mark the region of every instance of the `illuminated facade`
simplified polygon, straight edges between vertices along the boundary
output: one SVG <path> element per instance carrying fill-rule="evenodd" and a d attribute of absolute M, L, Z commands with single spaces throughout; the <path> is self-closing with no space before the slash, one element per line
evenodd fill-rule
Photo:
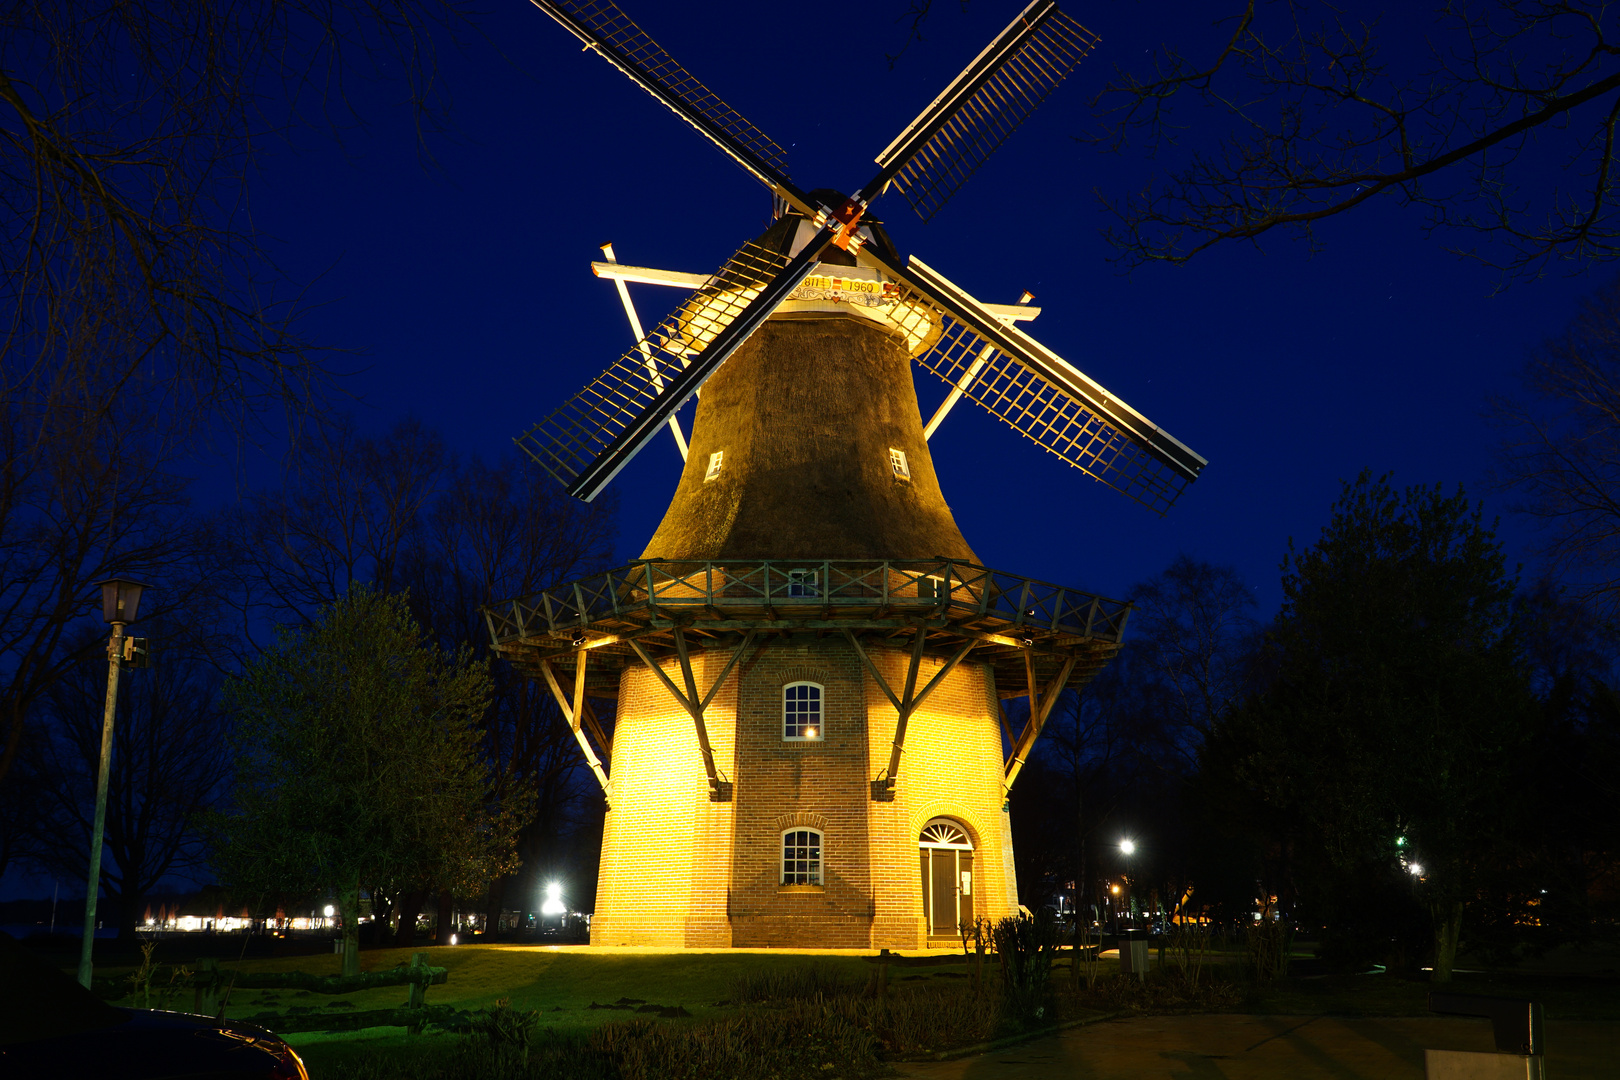
<path fill-rule="evenodd" d="M 1015 735 L 1006 729 L 1000 699 L 1031 695 L 1049 709 L 1060 689 L 1087 679 L 1118 648 L 1125 606 L 986 570 L 963 539 L 939 489 L 908 368 L 914 343 L 891 328 L 820 304 L 774 316 L 705 384 L 682 480 L 640 564 L 492 610 L 492 632 L 506 655 L 548 680 L 599 775 L 608 803 L 591 943 L 646 946 L 918 948 L 957 943 L 960 924 L 1012 915 L 1018 904 L 1006 795 L 1046 713 Z M 615 698 L 611 743 L 588 702 Z"/>

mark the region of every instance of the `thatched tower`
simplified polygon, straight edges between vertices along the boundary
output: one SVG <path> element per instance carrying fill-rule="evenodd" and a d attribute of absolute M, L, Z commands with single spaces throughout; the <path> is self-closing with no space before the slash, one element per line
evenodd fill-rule
<path fill-rule="evenodd" d="M 851 641 L 827 618 L 822 626 L 755 634 L 704 713 L 717 775 L 731 778 L 720 802 L 704 779 L 689 714 L 644 662 L 623 668 L 612 748 L 613 808 L 608 812 L 592 940 L 598 944 L 913 947 L 956 936 L 959 921 L 1005 916 L 1017 907 L 1012 851 L 1004 804 L 1004 756 L 994 673 L 988 665 L 925 655 L 911 672 L 911 634 Z M 923 433 L 905 334 L 851 305 L 810 295 L 785 304 L 706 384 L 697 408 L 687 463 L 670 507 L 642 556 L 678 566 L 777 564 L 796 577 L 800 603 L 836 589 L 827 560 L 853 560 L 868 570 L 908 561 L 977 564 L 944 499 Z M 900 713 L 887 694 L 917 689 L 950 664 L 934 691 L 909 717 L 904 785 L 873 790 L 895 743 Z M 691 656 L 696 692 L 715 684 L 735 643 Z M 798 220 L 790 215 L 758 242 L 790 244 Z M 677 687 L 684 678 L 678 656 L 658 662 Z M 891 581 L 910 580 L 890 569 L 880 570 Z"/>

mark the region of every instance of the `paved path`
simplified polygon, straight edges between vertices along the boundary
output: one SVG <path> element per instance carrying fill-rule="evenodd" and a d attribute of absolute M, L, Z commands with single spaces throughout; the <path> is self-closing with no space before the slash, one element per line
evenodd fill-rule
<path fill-rule="evenodd" d="M 1196 1015 L 1168 1017 L 1139 1017 L 1091 1024 L 997 1052 L 954 1061 L 897 1064 L 899 1075 L 918 1080 L 1316 1080 L 1424 1080 L 1423 1049 L 1492 1050 L 1489 1022 L 1482 1020 L 1427 1018 L 1345 1018 L 1285 1016 Z M 1620 1077 L 1620 1022 L 1550 1021 L 1547 1026 L 1548 1080 L 1613 1080 Z"/>

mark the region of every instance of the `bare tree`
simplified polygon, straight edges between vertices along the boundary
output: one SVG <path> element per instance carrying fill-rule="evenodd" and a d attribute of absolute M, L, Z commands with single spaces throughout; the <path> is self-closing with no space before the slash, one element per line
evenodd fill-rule
<path fill-rule="evenodd" d="M 141 424 L 141 406 L 149 402 L 133 394 L 98 421 L 81 424 L 72 412 L 53 421 L 53 437 L 37 452 L 13 453 L 0 462 L 0 717 L 5 739 L 0 752 L 0 783 L 5 780 L 23 743 L 29 711 L 53 683 L 99 650 L 95 634 L 78 632 L 77 623 L 102 624 L 90 612 L 100 610 L 96 582 L 119 572 L 158 585 L 143 612 L 148 619 L 182 608 L 194 619 L 207 619 L 206 575 L 196 570 L 210 549 L 209 531 L 189 518 L 186 508 L 186 479 L 175 471 L 172 453 Z M 0 439 L 8 451 L 30 437 L 26 425 L 11 423 L 14 413 L 0 403 Z"/>
<path fill-rule="evenodd" d="M 1181 263 L 1226 241 L 1258 242 L 1274 229 L 1319 244 L 1314 225 L 1383 196 L 1423 209 L 1427 230 L 1450 234 L 1449 249 L 1502 268 L 1508 276 L 1538 274 L 1552 261 L 1586 262 L 1615 255 L 1615 123 L 1620 114 L 1620 49 L 1606 4 L 1592 0 L 1458 0 L 1422 13 L 1398 9 L 1392 20 L 1319 0 L 1249 1 L 1218 23 L 1207 41 L 1189 49 L 1166 46 L 1151 73 L 1122 69 L 1093 105 L 1102 126 L 1086 140 L 1116 152 L 1140 142 L 1151 155 L 1173 161 L 1136 195 L 1099 195 L 1118 221 L 1106 234 L 1128 267 L 1153 262 Z"/>
<path fill-rule="evenodd" d="M 1495 399 L 1492 411 L 1507 433 L 1500 450 L 1499 480 L 1523 493 L 1517 507 L 1542 523 L 1544 539 L 1539 548 L 1570 586 L 1572 594 L 1612 617 L 1620 612 L 1620 284 L 1617 280 L 1588 298 L 1566 331 L 1542 344 L 1527 363 L 1522 376 L 1527 393 Z"/>
<path fill-rule="evenodd" d="M 396 579 L 407 589 L 413 611 L 447 648 L 466 643 L 484 651 L 490 646 L 479 607 L 526 594 L 608 567 L 612 556 L 616 505 L 611 499 L 585 506 L 567 498 L 557 485 L 514 453 L 494 467 L 472 458 L 457 464 L 422 525 Z M 482 723 L 484 753 L 499 766 L 500 782 L 520 785 L 535 793 L 534 814 L 518 835 L 518 849 L 525 873 L 532 874 L 553 855 L 559 838 L 599 804 L 593 788 L 580 785 L 581 758 L 566 722 L 547 690 L 510 664 L 498 662 L 491 667 L 495 691 Z M 485 899 L 488 916 L 496 919 L 517 878 L 510 876 L 489 883 Z"/>
<path fill-rule="evenodd" d="M 380 436 L 364 435 L 342 418 L 305 440 L 282 488 L 252 496 L 240 511 L 227 515 L 232 583 L 247 638 L 271 620 L 308 623 L 320 605 L 335 602 L 357 583 L 404 595 L 411 613 L 441 649 L 452 653 L 467 646 L 486 657 L 489 644 L 479 606 L 532 592 L 606 567 L 611 559 L 616 509 L 610 498 L 586 506 L 566 497 L 553 481 L 512 455 L 495 466 L 452 456 L 436 432 L 410 419 Z M 595 798 L 579 781 L 580 759 L 571 733 L 549 695 L 508 664 L 495 663 L 490 706 L 480 715 L 481 752 L 493 767 L 492 806 L 521 795 L 533 809 L 517 837 L 520 857 L 532 869 Z M 398 908 L 402 936 L 414 932 L 416 913 L 429 896 L 416 886 L 397 896 L 379 881 L 365 883 L 375 896 Z M 505 879 L 489 884 L 487 903 L 498 912 Z"/>
<path fill-rule="evenodd" d="M 72 0 L 12 0 L 0 5 L 0 563 L 0 784 L 16 761 L 30 704 L 78 659 L 63 635 L 95 602 L 91 582 L 113 571 L 157 575 L 182 556 L 183 530 L 158 527 L 162 508 L 179 506 L 184 485 L 176 465 L 199 439 L 222 432 L 248 438 L 267 414 L 297 421 L 319 405 L 328 372 L 296 331 L 299 289 L 281 280 L 250 224 L 246 182 L 263 141 L 310 118 L 330 130 L 348 122 L 344 85 L 371 65 L 404 75 L 417 115 L 430 124 L 440 114 L 434 87 L 434 41 L 459 26 L 458 0 L 257 0 L 228 4 L 149 0 L 108 5 Z"/>
<path fill-rule="evenodd" d="M 322 606 L 340 600 L 354 583 L 363 582 L 385 593 L 398 590 L 400 569 L 413 545 L 420 545 L 424 518 L 449 481 L 453 460 L 440 435 L 413 418 L 402 421 L 382 436 L 364 436 L 347 416 L 311 428 L 298 445 L 282 488 L 250 494 L 242 508 L 226 513 L 223 524 L 232 554 L 228 571 L 245 642 L 257 638 L 267 621 L 309 623 Z"/>
<path fill-rule="evenodd" d="M 1157 753 L 1187 772 L 1195 768 L 1197 752 L 1215 721 L 1240 700 L 1247 688 L 1259 626 L 1253 614 L 1256 604 L 1253 594 L 1234 568 L 1206 563 L 1182 553 L 1163 572 L 1131 589 L 1134 608 L 1130 622 L 1132 666 L 1155 722 L 1148 724 Z"/>
<path fill-rule="evenodd" d="M 203 860 L 198 815 L 218 797 L 229 772 L 229 757 L 221 752 L 227 732 L 219 701 L 219 673 L 203 659 L 158 649 L 159 663 L 150 669 L 129 671 L 123 676 L 109 782 L 102 886 L 118 908 L 120 937 L 133 937 L 145 898 L 166 876 L 196 870 Z M 37 780 L 39 844 L 31 861 L 48 871 L 81 881 L 85 878 L 101 740 L 106 665 L 93 657 L 53 684 L 43 710 L 49 728 L 29 745 L 28 770 Z"/>

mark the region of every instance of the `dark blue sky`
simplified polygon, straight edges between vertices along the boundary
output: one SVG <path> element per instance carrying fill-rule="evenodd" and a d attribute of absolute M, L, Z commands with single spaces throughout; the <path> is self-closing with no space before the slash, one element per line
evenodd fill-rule
<path fill-rule="evenodd" d="M 876 205 L 902 253 L 915 253 L 985 301 L 1010 302 L 1028 288 L 1045 312 L 1028 330 L 1211 461 L 1204 475 L 1162 519 L 1089 479 L 965 403 L 932 440 L 941 482 L 964 533 L 989 566 L 1122 597 L 1181 552 L 1239 568 L 1269 616 L 1280 600 L 1277 566 L 1289 539 L 1314 540 L 1344 479 L 1367 467 L 1404 483 L 1462 482 L 1504 518 L 1503 534 L 1517 559 L 1531 534 L 1486 483 L 1497 436 L 1482 419 L 1488 393 L 1511 393 L 1526 351 L 1561 326 L 1602 275 L 1550 278 L 1493 295 L 1496 272 L 1446 254 L 1413 214 L 1390 201 L 1323 225 L 1321 254 L 1279 235 L 1264 254 L 1242 247 L 1206 254 L 1185 268 L 1154 267 L 1121 277 L 1097 233 L 1106 218 L 1092 191 L 1121 194 L 1145 185 L 1156 165 L 1138 154 L 1104 155 L 1071 139 L 1089 124 L 1088 104 L 1116 63 L 1140 65 L 1161 42 L 1206 40 L 1213 4 L 1068 3 L 1063 8 L 1103 38 L 1098 50 L 928 226 L 896 197 Z M 278 238 L 277 255 L 294 278 L 324 272 L 309 295 L 324 304 L 305 326 L 315 338 L 363 351 L 344 360 L 363 427 L 380 430 L 411 413 L 442 429 L 457 449 L 493 457 L 633 343 L 613 287 L 587 270 L 605 240 L 623 262 L 707 273 L 768 221 L 768 194 L 697 135 L 530 5 L 503 0 L 481 24 L 492 39 L 444 61 L 456 130 L 426 143 L 436 162 L 424 168 L 392 87 L 362 90 L 360 108 L 373 123 L 338 150 L 315 139 L 273 157 L 254 198 L 256 224 Z M 685 66 L 787 149 L 800 186 L 854 188 L 872 173 L 871 159 L 1018 10 L 1003 0 L 937 4 L 921 41 L 891 71 L 884 58 L 906 39 L 899 0 L 848 10 L 701 0 L 625 3 L 626 10 Z M 666 506 L 681 465 L 672 441 L 662 436 L 619 477 L 622 558 L 636 557 Z M 680 300 L 676 291 L 631 286 L 648 326 Z M 941 393 L 931 375 L 918 372 L 925 417 Z M 1194 107 L 1184 117 L 1192 125 L 1218 118 Z"/>

